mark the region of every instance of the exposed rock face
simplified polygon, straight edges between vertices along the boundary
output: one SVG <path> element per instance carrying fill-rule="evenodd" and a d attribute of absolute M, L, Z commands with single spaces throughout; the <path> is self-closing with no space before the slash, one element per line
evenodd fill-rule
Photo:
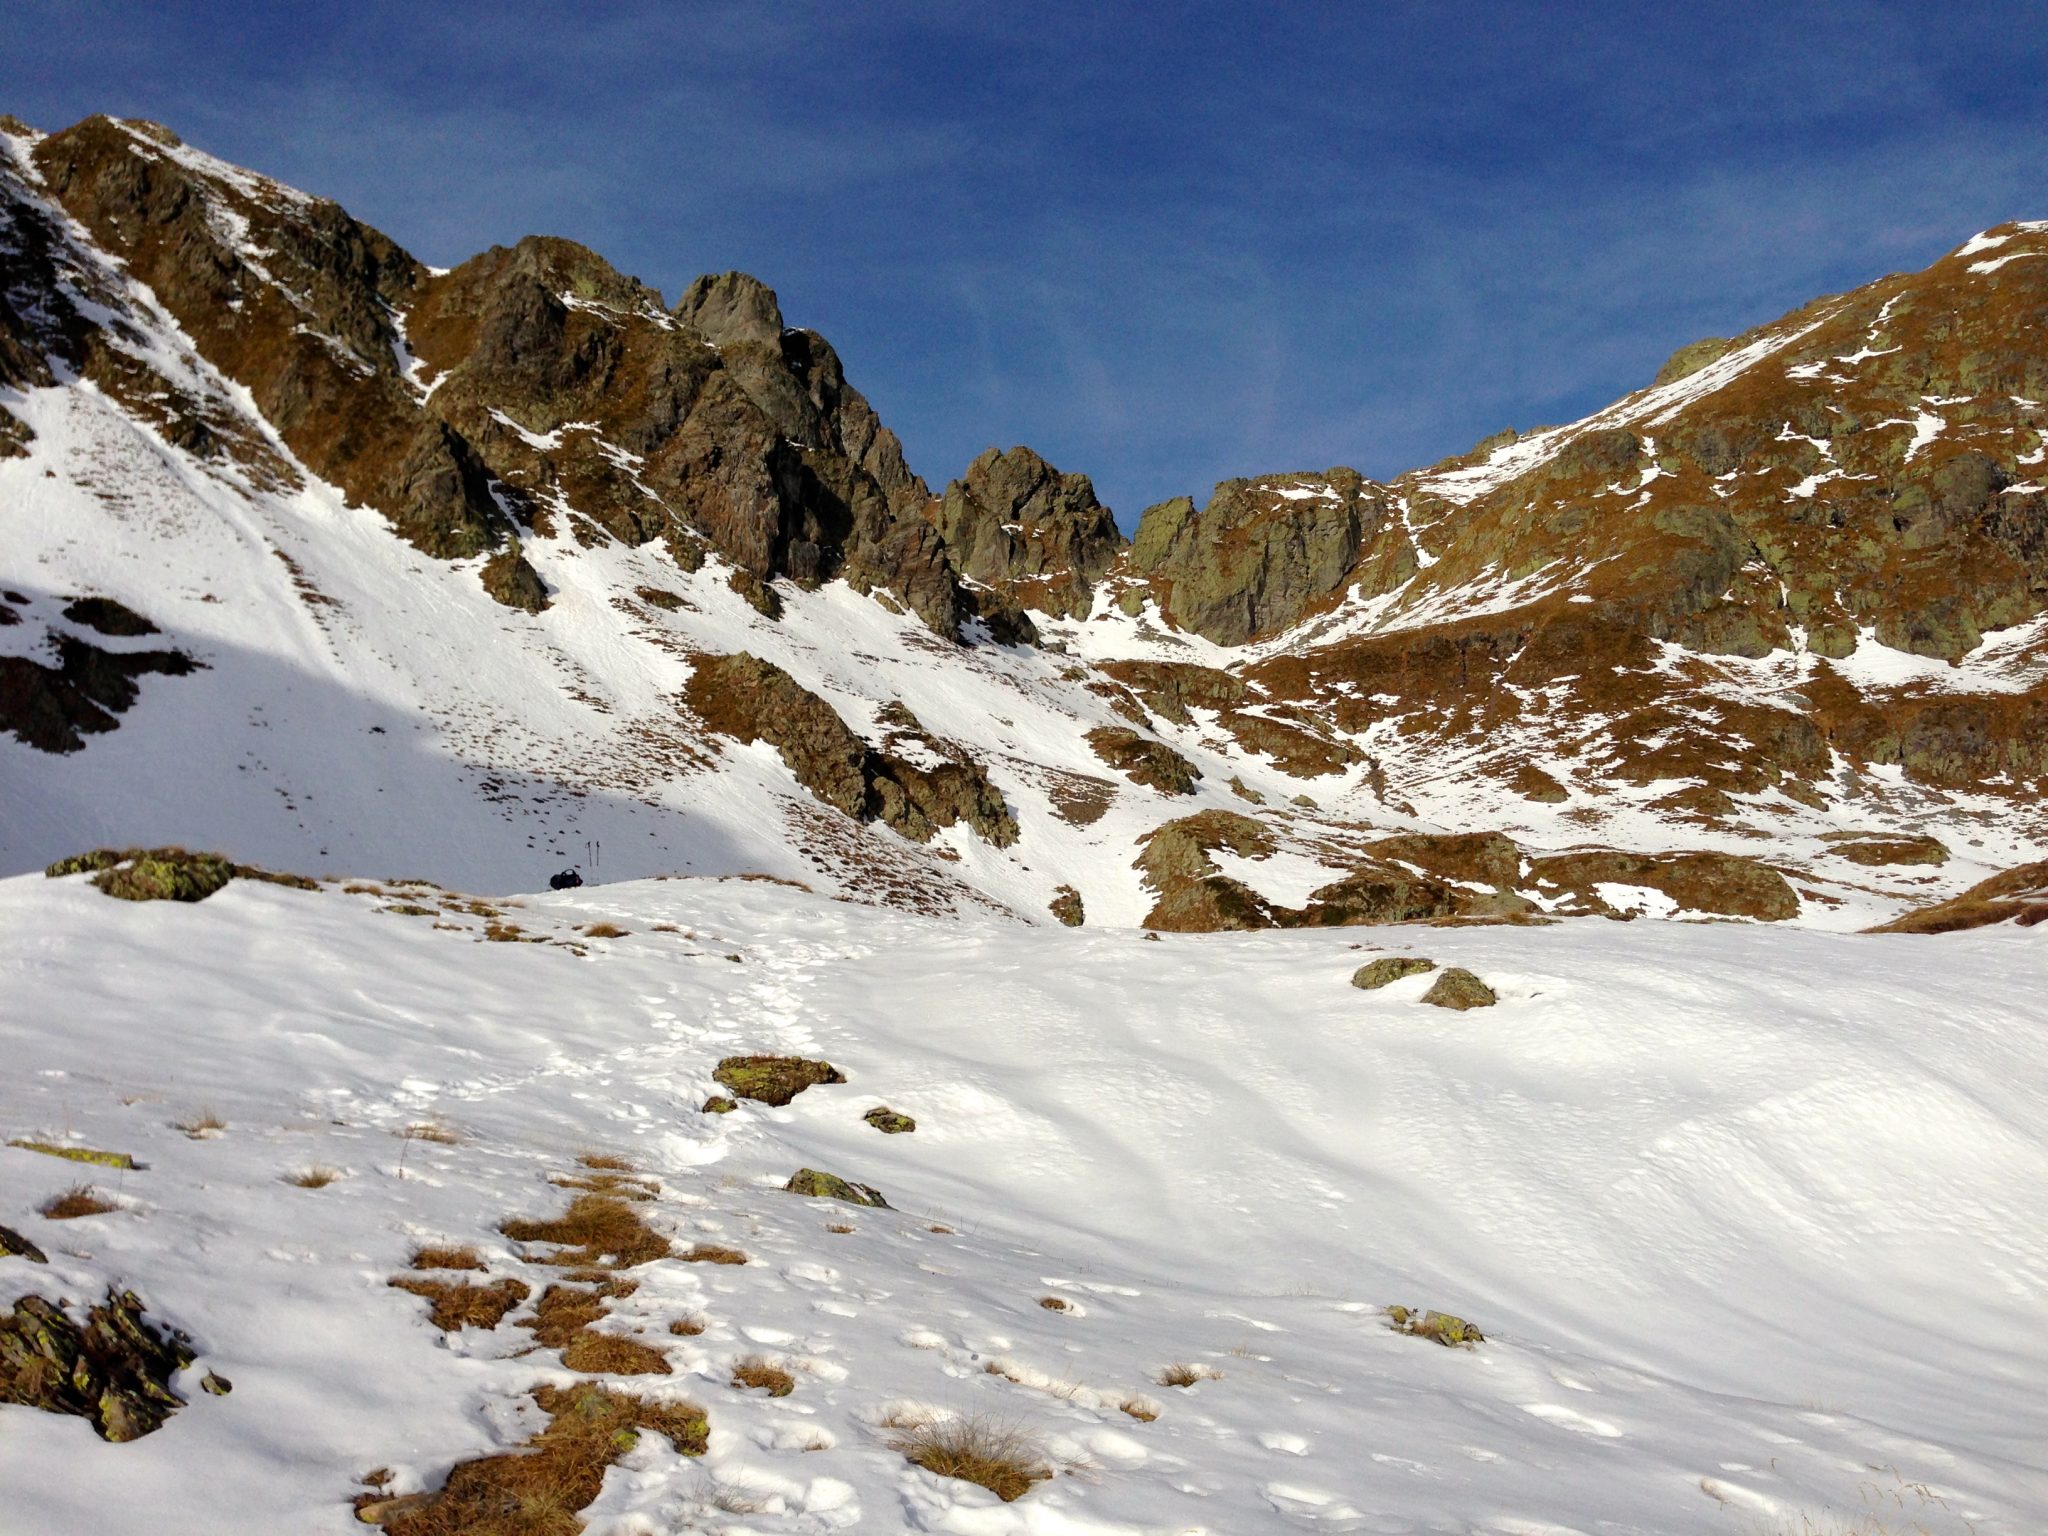
<path fill-rule="evenodd" d="M 940 829 L 964 822 L 993 846 L 1009 847 L 1019 835 L 1015 818 L 979 762 L 948 760 L 927 768 L 868 744 L 852 732 L 829 704 L 801 687 L 782 669 L 744 652 L 727 657 L 698 657 L 685 696 L 690 708 L 716 732 L 741 742 L 768 741 L 804 787 L 822 801 L 858 821 L 879 820 L 913 841 L 926 842 Z M 929 750 L 932 740 L 905 714 L 912 736 Z"/>
<path fill-rule="evenodd" d="M 176 650 L 110 651 L 74 635 L 52 634 L 57 664 L 53 667 L 24 656 L 0 656 L 0 727 L 41 752 L 64 753 L 82 750 L 87 735 L 115 730 L 119 716 L 133 706 L 141 694 L 137 679 L 148 675 L 185 676 L 200 667 L 190 656 Z"/>
<path fill-rule="evenodd" d="M 1125 544 L 1109 510 L 1099 503 L 1087 475 L 1061 473 L 1027 447 L 1015 447 L 1006 452 L 989 448 L 926 509 L 961 575 L 1004 594 L 1020 607 L 1078 619 L 1088 615 L 1094 587 L 1107 573 Z"/>
<path fill-rule="evenodd" d="M 1080 892 L 1073 885 L 1063 884 L 1058 888 L 1054 897 L 1049 904 L 1049 911 L 1061 924 L 1071 927 L 1082 927 L 1085 922 L 1085 910 Z"/>
<path fill-rule="evenodd" d="M 169 1388 L 168 1381 L 195 1358 L 182 1335 L 162 1332 L 145 1319 L 143 1305 L 132 1292 L 110 1292 L 104 1301 L 90 1309 L 83 1326 L 42 1296 L 26 1295 L 15 1302 L 11 1314 L 0 1314 L 0 1401 L 86 1418 L 104 1441 L 125 1442 L 154 1432 L 184 1404 Z"/>
<path fill-rule="evenodd" d="M 1401 535 L 1389 549 L 1372 548 L 1386 527 L 1389 512 L 1384 490 L 1347 469 L 1333 469 L 1325 476 L 1284 476 L 1223 482 L 1199 516 L 1188 497 L 1159 504 L 1145 510 L 1127 560 L 1132 571 L 1146 579 L 1169 620 L 1219 644 L 1232 645 L 1293 625 L 1346 584 L 1363 555 L 1384 571 L 1381 580 L 1392 586 L 1414 573 L 1414 556 Z"/>
<path fill-rule="evenodd" d="M 1191 932 L 1261 929 L 1274 926 L 1273 910 L 1265 899 L 1242 881 L 1223 875 L 1209 854 L 1220 847 L 1246 858 L 1268 857 L 1278 846 L 1272 834 L 1262 823 L 1241 814 L 1210 810 L 1166 823 L 1140 840 L 1141 854 L 1134 866 L 1142 871 L 1145 883 L 1159 898 L 1144 920 L 1146 929 Z"/>
<path fill-rule="evenodd" d="M 1088 732 L 1087 742 L 1101 760 L 1135 783 L 1171 795 L 1191 795 L 1201 775 L 1199 769 L 1169 745 L 1123 727 L 1098 727 Z"/>
<path fill-rule="evenodd" d="M 1988 878 L 1955 897 L 1910 912 L 1872 931 L 1929 934 L 1960 931 L 2007 922 L 2028 928 L 2048 921 L 2048 860 L 2019 866 Z"/>
<path fill-rule="evenodd" d="M 1560 887 L 1578 897 L 1583 909 L 1611 916 L 1617 911 L 1596 889 L 1603 884 L 1644 887 L 1663 893 L 1683 911 L 1777 922 L 1798 916 L 1799 900 L 1782 874 L 1750 858 L 1713 852 L 1649 855 L 1599 850 L 1534 858 L 1530 863 L 1531 880 L 1538 889 L 1549 890 Z"/>
<path fill-rule="evenodd" d="M 545 584 L 518 549 L 507 549 L 490 558 L 483 567 L 481 575 L 485 589 L 498 603 L 529 613 L 537 613 L 549 606 Z"/>
<path fill-rule="evenodd" d="M 298 458 L 432 555 L 457 558 L 493 548 L 510 530 L 491 492 L 499 482 L 525 510 L 562 503 L 614 536 L 636 543 L 688 526 L 757 578 L 787 575 L 807 585 L 842 576 L 861 591 L 888 589 L 941 635 L 954 636 L 965 611 L 939 535 L 921 514 L 930 494 L 822 337 L 784 327 L 774 293 L 742 273 L 699 279 L 671 314 L 656 293 L 568 241 L 537 238 L 489 251 L 440 276 L 337 207 L 208 159 L 159 126 L 94 118 L 35 144 L 34 161 L 56 201 L 151 288 L 214 366 L 245 387 Z M 41 368 L 0 268 L 1 379 Z M 51 327 L 54 350 L 86 356 L 95 330 L 72 305 L 70 324 Z M 203 411 L 187 410 L 181 430 L 196 441 L 210 430 Z"/>
<path fill-rule="evenodd" d="M 50 192 L 103 250 L 121 259 L 170 311 L 208 360 L 247 389 L 296 456 L 355 500 L 384 512 L 404 535 L 430 554 L 464 557 L 492 544 L 495 513 L 482 467 L 459 434 L 421 411 L 398 370 L 393 311 L 406 307 L 425 270 L 385 237 L 326 203 L 243 174 L 215 174 L 164 128 L 94 117 L 38 143 L 33 156 Z"/>

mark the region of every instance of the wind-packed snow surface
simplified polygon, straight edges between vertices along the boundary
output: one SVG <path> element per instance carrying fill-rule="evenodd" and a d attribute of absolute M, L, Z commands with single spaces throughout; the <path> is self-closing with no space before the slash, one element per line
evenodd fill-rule
<path fill-rule="evenodd" d="M 524 898 L 488 917 L 425 887 L 291 890 L 239 881 L 200 905 L 117 903 L 75 878 L 0 881 L 0 1120 L 6 1134 L 130 1152 L 146 1169 L 121 1174 L 0 1147 L 0 1218 L 49 1251 L 48 1267 L 0 1258 L 0 1305 L 32 1292 L 83 1303 L 122 1285 L 192 1337 L 200 1359 L 174 1383 L 189 1405 L 147 1439 L 106 1445 L 83 1420 L 0 1406 L 0 1528 L 29 1535 L 347 1532 L 364 1473 L 389 1468 L 393 1493 L 436 1487 L 456 1461 L 521 1443 L 539 1424 L 526 1392 L 576 1379 L 517 1325 L 437 1333 L 421 1299 L 386 1286 L 420 1243 L 476 1244 L 494 1278 L 556 1276 L 497 1226 L 563 1210 L 580 1153 L 621 1155 L 661 1185 L 647 1218 L 664 1236 L 743 1249 L 745 1267 L 651 1261 L 602 1325 L 662 1348 L 673 1372 L 614 1384 L 708 1410 L 710 1450 L 694 1460 L 645 1435 L 582 1516 L 595 1536 L 704 1531 L 1667 1533 L 1874 1530 L 2021 1536 L 2048 1524 L 2048 1047 L 2035 935 L 2012 928 L 1930 939 L 1672 923 L 1170 937 L 909 916 L 763 883 L 683 878 Z M 1034 1436 L 1056 1474 L 1013 1504 L 907 1465 L 881 1424 L 918 1413 L 991 1414 Z M 719 1057 L 761 1050 L 826 1057 L 847 1077 L 778 1108 L 700 1114 Z M 1461 1015 L 1421 1004 L 1426 975 L 1363 993 L 1347 980 L 1377 950 L 1470 967 L 1500 992 L 1498 1006 Z M 1488 1334 L 1471 1351 L 1392 1332 L 1388 1303 L 1454 1311 Z M 780 1190 L 800 1165 L 878 1185 L 895 1209 L 857 1209 Z M 119 1210 L 55 1223 L 35 1208 L 87 1173 Z M 727 1385 L 733 1361 L 758 1353 L 797 1377 L 780 1400 Z M 914 1134 L 881 1136 L 860 1117 L 881 1103 L 916 1117 Z M 173 1126 L 209 1110 L 226 1128 L 194 1140 Z M 1154 1379 L 1176 1362 L 1205 1373 L 1186 1390 Z M 445 1145 L 400 1134 L 430 1120 L 460 1137 Z M 490 921 L 552 943 L 481 941 Z M 319 1190 L 286 1179 L 321 1164 L 340 1176 Z M 196 1391 L 208 1369 L 234 1382 L 226 1399 Z"/>

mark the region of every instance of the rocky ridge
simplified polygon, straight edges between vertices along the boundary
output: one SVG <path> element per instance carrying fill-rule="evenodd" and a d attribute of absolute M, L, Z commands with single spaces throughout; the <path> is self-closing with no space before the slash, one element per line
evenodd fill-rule
<path fill-rule="evenodd" d="M 674 303 L 571 241 L 534 237 L 437 272 L 339 208 L 198 152 L 158 125 L 93 118 L 52 136 L 0 121 L 0 507 L 20 559 L 0 575 L 0 744 L 29 783 L 51 752 L 118 767 L 127 721 L 229 691 L 239 714 L 217 749 L 259 761 L 249 723 L 282 696 L 243 684 L 216 575 L 153 591 L 143 550 L 256 549 L 265 603 L 288 605 L 311 664 L 432 716 L 480 807 L 557 849 L 592 795 L 646 828 L 648 866 L 760 868 L 901 904 L 1043 913 L 1070 890 L 1093 919 L 1190 926 L 1481 918 L 1569 911 L 1847 920 L 1920 904 L 2045 851 L 2037 807 L 2048 732 L 2047 223 L 2000 225 L 1928 268 L 1825 299 L 1744 335 L 1682 347 L 1650 387 L 1579 423 L 1493 438 L 1468 455 L 1378 483 L 1347 469 L 1245 478 L 1147 509 L 1127 543 L 1088 481 L 1021 447 L 988 451 L 934 496 L 821 336 L 786 324 L 775 292 L 739 272 L 702 276 Z M 408 555 L 335 541 L 349 508 L 379 519 Z M 84 519 L 142 563 L 81 557 L 60 530 Z M 1444 849 L 1471 834 L 1516 868 L 1445 870 Z M 109 602 L 144 625 L 109 634 L 75 618 L 80 603 Z M 7 856 L 33 865 L 105 836 L 97 829 Z M 217 830 L 137 827 L 132 837 L 226 844 Z M 720 744 L 766 741 L 783 766 L 771 773 Z M 283 826 L 250 855 L 303 862 Z M 290 807 L 337 790 L 301 779 L 276 790 Z M 487 654 L 520 679 L 488 691 L 474 661 Z M 713 817 L 718 853 L 678 819 Z M 252 609 L 236 646 L 267 645 Z"/>

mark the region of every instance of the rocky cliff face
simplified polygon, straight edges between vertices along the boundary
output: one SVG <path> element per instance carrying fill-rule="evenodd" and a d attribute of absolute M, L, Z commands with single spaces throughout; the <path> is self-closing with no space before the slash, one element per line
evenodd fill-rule
<path fill-rule="evenodd" d="M 1650 386 L 1577 423 L 1491 439 L 1469 454 L 1377 484 L 1348 469 L 1248 477 L 1147 509 L 1127 544 L 1088 480 L 1020 447 L 985 452 L 934 497 L 822 336 L 786 325 L 775 292 L 740 272 L 701 276 L 674 303 L 573 242 L 534 237 L 435 272 L 337 206 L 206 156 L 155 125 L 95 118 L 49 137 L 0 119 L 0 747 L 39 809 L 19 826 L 67 826 L 84 802 L 176 806 L 125 840 L 233 842 L 184 824 L 239 805 L 226 830 L 277 823 L 249 856 L 288 865 L 297 846 L 387 848 L 308 809 L 384 789 L 386 741 L 429 720 L 441 745 L 406 770 L 459 778 L 419 803 L 529 824 L 533 850 L 557 848 L 586 815 L 628 817 L 647 867 L 761 868 L 931 910 L 981 903 L 1175 927 L 1695 912 L 1771 921 L 1882 915 L 2048 853 L 2048 223 L 2001 225 L 1934 265 L 1678 351 Z M 313 676 L 346 686 L 306 718 L 302 768 L 287 776 L 265 736 Z M 78 619 L 110 603 L 150 627 L 112 633 Z M 210 724 L 162 735 L 184 700 L 206 701 Z M 335 718 L 356 718 L 365 758 L 337 745 Z M 85 780 L 42 777 L 59 753 Z M 1954 863 L 1884 853 L 1936 847 Z"/>
<path fill-rule="evenodd" d="M 1015 447 L 1005 452 L 989 448 L 926 511 L 962 575 L 997 591 L 1018 607 L 1077 620 L 1089 615 L 1094 591 L 1126 544 L 1109 510 L 1100 504 L 1087 475 L 1061 473 L 1029 448 Z"/>

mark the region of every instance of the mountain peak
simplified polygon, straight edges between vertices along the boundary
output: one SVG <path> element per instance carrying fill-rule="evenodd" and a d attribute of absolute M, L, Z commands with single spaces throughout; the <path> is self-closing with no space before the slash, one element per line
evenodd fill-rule
<path fill-rule="evenodd" d="M 718 275 L 706 274 L 693 281 L 674 309 L 676 318 L 694 327 L 716 346 L 747 344 L 775 346 L 785 328 L 776 293 L 757 279 L 742 272 L 730 271 Z"/>

